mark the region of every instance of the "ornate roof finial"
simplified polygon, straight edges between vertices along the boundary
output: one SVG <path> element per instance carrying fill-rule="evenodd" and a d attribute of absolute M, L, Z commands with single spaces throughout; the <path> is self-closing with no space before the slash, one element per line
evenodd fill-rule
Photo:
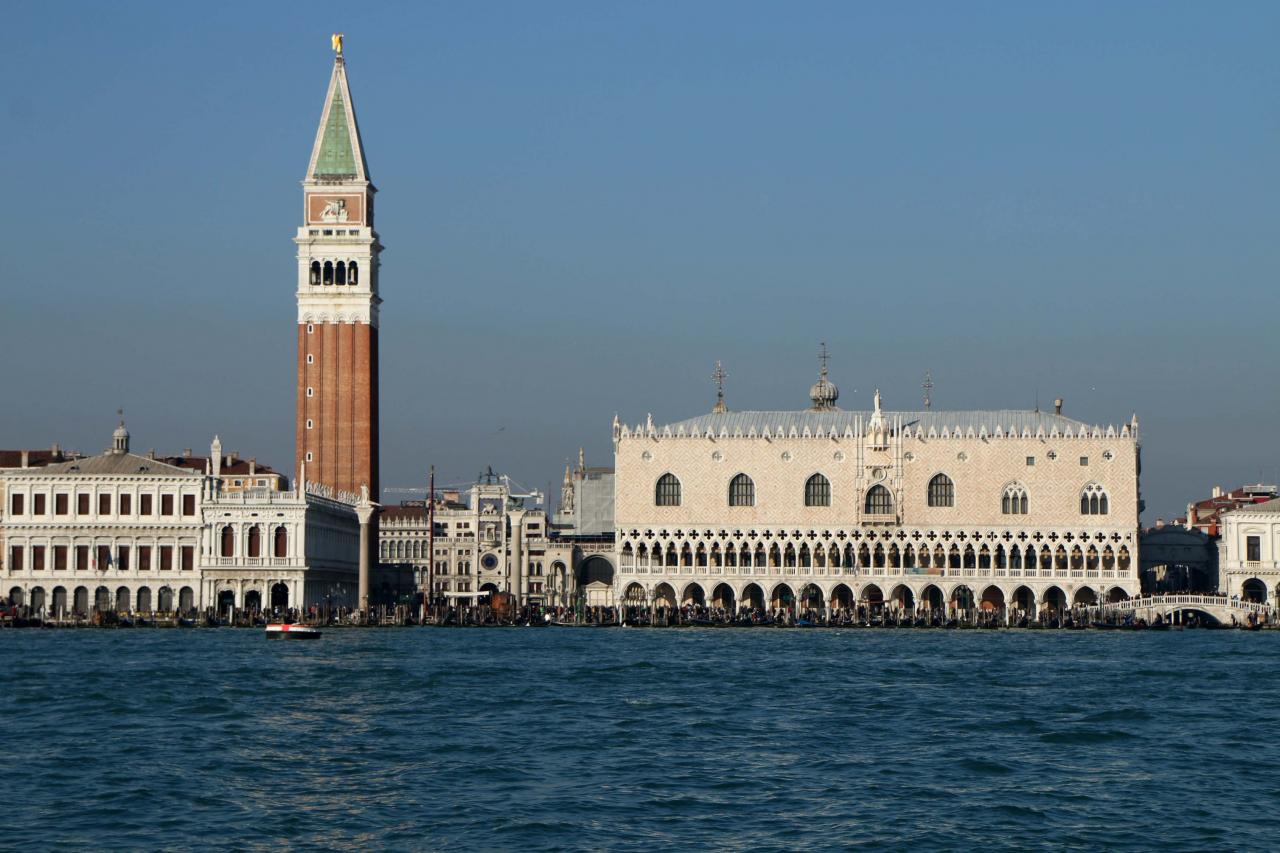
<path fill-rule="evenodd" d="M 714 372 L 711 377 L 717 386 L 717 401 L 713 409 L 713 413 L 726 413 L 728 410 L 724 400 L 724 381 L 728 376 L 723 370 L 721 362 L 717 360 Z"/>
<path fill-rule="evenodd" d="M 931 376 L 931 372 L 926 371 L 924 381 L 922 386 L 924 391 L 924 407 L 926 411 L 931 410 L 931 393 L 934 387 Z"/>
<path fill-rule="evenodd" d="M 331 36 L 331 43 L 332 49 L 338 57 L 341 57 L 343 53 L 343 45 L 344 33 L 333 33 Z"/>
<path fill-rule="evenodd" d="M 830 411 L 835 410 L 839 392 L 836 386 L 828 380 L 828 369 L 827 364 L 830 357 L 824 341 L 819 352 L 820 370 L 820 378 L 811 388 L 810 395 L 812 403 L 809 411 Z"/>

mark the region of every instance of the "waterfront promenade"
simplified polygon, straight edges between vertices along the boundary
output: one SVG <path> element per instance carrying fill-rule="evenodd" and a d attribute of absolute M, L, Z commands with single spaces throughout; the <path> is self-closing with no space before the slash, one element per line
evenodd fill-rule
<path fill-rule="evenodd" d="M 1274 607 L 1219 595 L 1173 594 L 1144 596 L 1120 602 L 1030 612 L 1013 609 L 958 609 L 940 610 L 858 606 L 846 608 L 727 609 L 690 605 L 684 606 L 558 607 L 527 606 L 515 609 L 483 605 L 463 607 L 439 606 L 423 612 L 420 606 L 377 607 L 366 613 L 344 609 L 313 608 L 304 612 L 292 610 L 274 613 L 235 610 L 220 614 L 213 611 L 178 613 L 98 611 L 47 616 L 24 608 L 6 607 L 0 616 L 0 627 L 39 628 L 164 628 L 261 627 L 273 621 L 287 621 L 319 626 L 346 627 L 503 627 L 798 628 L 965 629 L 1166 630 L 1174 628 L 1225 628 L 1268 629 L 1280 626 Z"/>

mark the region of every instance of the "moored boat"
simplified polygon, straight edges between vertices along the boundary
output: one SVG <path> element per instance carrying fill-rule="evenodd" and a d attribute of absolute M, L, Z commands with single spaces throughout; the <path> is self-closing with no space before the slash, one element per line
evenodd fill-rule
<path fill-rule="evenodd" d="M 315 639 L 321 636 L 320 629 L 306 625 L 282 623 L 273 623 L 265 626 L 265 633 L 268 638 L 275 637 L 301 639 Z"/>

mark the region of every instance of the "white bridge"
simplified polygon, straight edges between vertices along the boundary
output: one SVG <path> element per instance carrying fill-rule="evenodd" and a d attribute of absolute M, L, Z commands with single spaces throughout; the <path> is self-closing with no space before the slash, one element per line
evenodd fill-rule
<path fill-rule="evenodd" d="M 1100 615 L 1111 613 L 1132 614 L 1152 622 L 1158 614 L 1165 621 L 1182 621 L 1187 613 L 1206 615 L 1221 624 L 1228 625 L 1234 620 L 1241 625 L 1247 623 L 1251 615 L 1258 621 L 1272 622 L 1276 619 L 1274 609 L 1269 605 L 1228 598 L 1224 595 L 1168 594 L 1141 596 L 1121 601 L 1103 603 L 1088 608 L 1089 613 Z"/>

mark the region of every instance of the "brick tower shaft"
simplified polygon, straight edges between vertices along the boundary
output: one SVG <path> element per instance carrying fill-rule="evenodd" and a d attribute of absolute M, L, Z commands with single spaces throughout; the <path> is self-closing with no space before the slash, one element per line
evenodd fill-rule
<path fill-rule="evenodd" d="M 365 485 L 373 501 L 379 500 L 378 395 L 379 255 L 382 247 L 373 226 L 374 188 L 369 177 L 339 41 L 334 44 L 338 49 L 308 169 L 304 181 L 303 223 L 294 239 L 298 249 L 297 322 L 296 472 L 309 481 L 358 495 Z"/>

